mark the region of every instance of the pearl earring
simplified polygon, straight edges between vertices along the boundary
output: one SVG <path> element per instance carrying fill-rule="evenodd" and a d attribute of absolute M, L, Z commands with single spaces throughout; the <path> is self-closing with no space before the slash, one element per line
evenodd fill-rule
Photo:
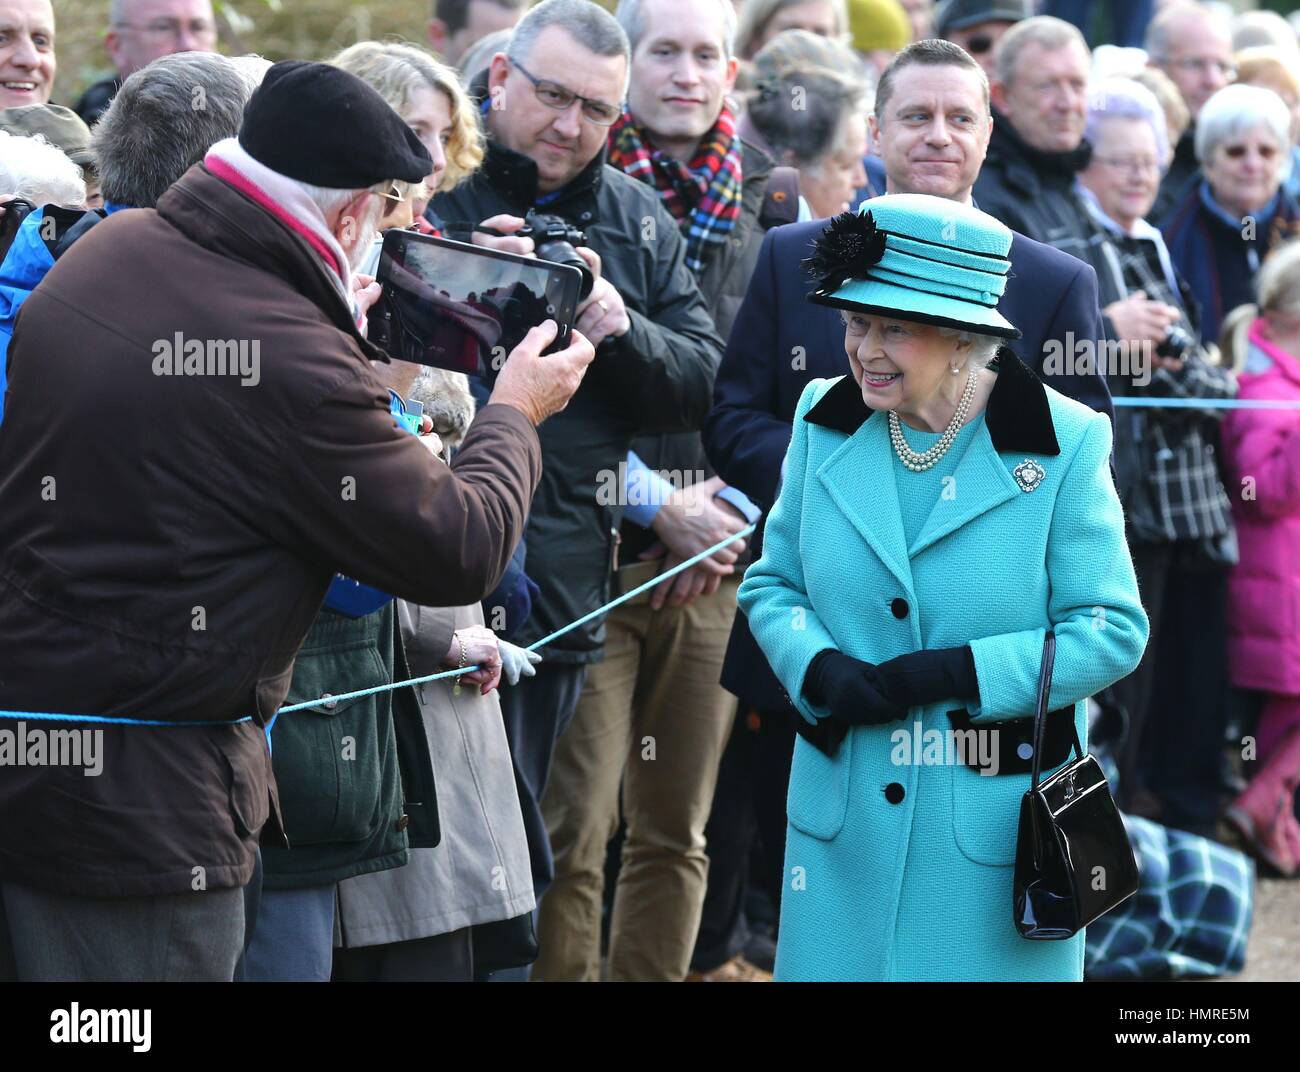
<path fill-rule="evenodd" d="M 959 374 L 960 370 L 960 366 L 950 366 L 951 375 L 955 376 Z"/>

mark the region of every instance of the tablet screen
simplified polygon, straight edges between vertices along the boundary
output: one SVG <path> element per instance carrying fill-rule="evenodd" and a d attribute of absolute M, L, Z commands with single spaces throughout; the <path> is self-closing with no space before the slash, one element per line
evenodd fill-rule
<path fill-rule="evenodd" d="M 493 379 L 508 355 L 532 327 L 554 318 L 561 328 L 552 350 L 567 347 L 581 276 L 574 268 L 399 230 L 386 233 L 377 273 L 384 293 L 370 314 L 370 339 L 395 358 Z"/>

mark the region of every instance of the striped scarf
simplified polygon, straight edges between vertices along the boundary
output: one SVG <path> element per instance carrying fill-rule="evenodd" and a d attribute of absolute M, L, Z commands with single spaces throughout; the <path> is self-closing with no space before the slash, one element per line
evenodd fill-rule
<path fill-rule="evenodd" d="M 608 163 L 658 190 L 667 209 L 679 223 L 686 243 L 686 264 L 696 276 L 702 273 L 708 261 L 727 238 L 740 214 L 743 177 L 741 160 L 742 150 L 733 113 L 725 105 L 713 129 L 703 138 L 694 158 L 687 165 L 648 145 L 642 131 L 626 112 L 611 128 Z"/>

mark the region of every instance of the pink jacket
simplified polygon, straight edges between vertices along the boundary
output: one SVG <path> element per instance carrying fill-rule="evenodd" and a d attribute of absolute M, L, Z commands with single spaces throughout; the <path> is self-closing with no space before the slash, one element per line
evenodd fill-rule
<path fill-rule="evenodd" d="M 1230 580 L 1229 627 L 1229 664 L 1235 686 L 1283 694 L 1300 694 L 1300 409 L 1230 410 L 1223 426 L 1223 443 L 1240 549 L 1240 561 Z M 1300 359 L 1270 344 L 1260 333 L 1260 319 L 1250 329 L 1251 352 L 1239 380 L 1239 399 L 1300 401 Z"/>

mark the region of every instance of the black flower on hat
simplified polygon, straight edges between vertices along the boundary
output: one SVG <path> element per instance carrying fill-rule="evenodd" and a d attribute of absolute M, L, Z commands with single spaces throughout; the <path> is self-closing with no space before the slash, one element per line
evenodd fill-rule
<path fill-rule="evenodd" d="M 845 212 L 833 218 L 815 245 L 813 254 L 802 263 L 803 268 L 818 281 L 818 290 L 832 290 L 838 288 L 847 277 L 865 277 L 868 269 L 880 261 L 886 250 L 886 235 L 877 230 L 872 213 Z"/>

